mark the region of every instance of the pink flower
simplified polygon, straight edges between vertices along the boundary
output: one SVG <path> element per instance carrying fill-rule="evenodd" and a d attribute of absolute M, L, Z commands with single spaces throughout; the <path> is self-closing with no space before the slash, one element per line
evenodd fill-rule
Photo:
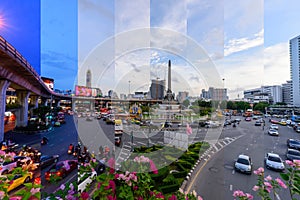
<path fill-rule="evenodd" d="M 177 200 L 177 198 L 173 193 L 171 197 L 170 196 L 168 200 Z"/>
<path fill-rule="evenodd" d="M 116 200 L 116 197 L 111 196 L 113 195 L 108 195 L 107 198 L 109 200 Z"/>
<path fill-rule="evenodd" d="M 290 166 L 293 167 L 296 165 L 291 161 L 289 160 L 286 160 L 285 163 Z"/>
<path fill-rule="evenodd" d="M 0 191 L 0 199 L 3 199 L 5 195 L 6 194 L 2 191 Z"/>
<path fill-rule="evenodd" d="M 204 199 L 200 196 L 198 196 L 197 200 L 202 200 Z"/>
<path fill-rule="evenodd" d="M 264 184 L 267 188 L 272 189 L 274 187 L 268 182 L 264 182 Z"/>
<path fill-rule="evenodd" d="M 107 165 L 111 168 L 110 169 L 109 173 L 112 174 L 114 173 L 115 163 L 115 162 L 114 158 L 110 158 L 107 163 L 109 164 Z"/>
<path fill-rule="evenodd" d="M 260 187 L 256 185 L 252 188 L 253 191 L 257 191 Z"/>
<path fill-rule="evenodd" d="M 64 190 L 65 189 L 65 185 L 63 183 L 60 187 L 61 190 Z"/>
<path fill-rule="evenodd" d="M 115 174 L 115 179 L 119 179 L 119 174 Z"/>
<path fill-rule="evenodd" d="M 0 150 L 0 156 L 2 156 L 6 155 L 5 151 Z"/>
<path fill-rule="evenodd" d="M 287 187 L 283 181 L 279 178 L 277 178 L 275 179 L 278 184 L 283 188 L 286 189 Z"/>
<path fill-rule="evenodd" d="M 154 196 L 157 198 L 165 199 L 164 198 L 164 197 L 160 191 L 159 193 Z"/>
<path fill-rule="evenodd" d="M 264 171 L 264 168 L 261 167 L 256 170 L 254 170 L 254 174 L 259 175 L 263 175 Z"/>
<path fill-rule="evenodd" d="M 138 190 L 138 186 L 134 186 L 133 189 L 134 190 Z"/>
<path fill-rule="evenodd" d="M 40 188 L 31 188 L 30 193 L 31 191 L 32 196 L 33 195 L 39 192 L 40 190 Z"/>
<path fill-rule="evenodd" d="M 239 190 L 235 191 L 234 190 L 233 196 L 236 197 L 245 197 L 246 195 L 243 191 Z"/>
<path fill-rule="evenodd" d="M 126 178 L 124 174 L 119 174 L 118 179 L 118 180 L 122 179 L 123 180 L 127 179 Z"/>
<path fill-rule="evenodd" d="M 139 196 L 138 199 L 139 200 L 143 200 L 143 198 Z"/>
<path fill-rule="evenodd" d="M 267 181 L 271 181 L 272 179 L 273 178 L 269 175 L 264 179 Z"/>
<path fill-rule="evenodd" d="M 251 194 L 247 193 L 246 194 L 247 199 L 252 200 L 253 198 L 253 196 Z"/>
<path fill-rule="evenodd" d="M 294 160 L 295 167 L 296 166 L 299 170 L 300 166 L 300 160 Z"/>
<path fill-rule="evenodd" d="M 139 157 L 135 157 L 134 160 L 134 162 L 136 162 L 140 163 Z"/>
<path fill-rule="evenodd" d="M 156 174 L 158 173 L 158 171 L 153 161 L 151 159 L 150 161 L 150 168 L 153 173 Z"/>
<path fill-rule="evenodd" d="M 80 196 L 83 200 L 87 200 L 89 198 L 89 194 L 86 192 L 82 192 Z"/>

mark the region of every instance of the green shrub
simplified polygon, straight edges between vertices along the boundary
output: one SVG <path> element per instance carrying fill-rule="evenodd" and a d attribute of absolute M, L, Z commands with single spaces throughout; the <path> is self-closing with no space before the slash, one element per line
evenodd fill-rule
<path fill-rule="evenodd" d="M 179 187 L 180 187 L 179 184 L 173 184 L 171 185 L 167 185 L 161 186 L 157 189 L 160 191 L 164 194 L 168 194 L 173 193 L 177 191 L 178 191 Z"/>
<path fill-rule="evenodd" d="M 185 178 L 187 176 L 187 172 L 186 171 L 182 171 L 180 172 L 176 172 L 172 173 L 175 178 Z"/>

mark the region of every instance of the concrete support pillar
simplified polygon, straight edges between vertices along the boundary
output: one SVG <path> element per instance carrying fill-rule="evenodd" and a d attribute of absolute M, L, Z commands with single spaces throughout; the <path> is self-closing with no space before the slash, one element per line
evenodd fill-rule
<path fill-rule="evenodd" d="M 56 100 L 56 107 L 60 107 L 60 100 Z"/>
<path fill-rule="evenodd" d="M 6 91 L 10 83 L 8 80 L 0 80 L 0 142 L 4 140 L 4 121 L 6 105 Z"/>
<path fill-rule="evenodd" d="M 95 100 L 90 100 L 90 111 L 93 112 L 95 108 Z"/>
<path fill-rule="evenodd" d="M 30 96 L 31 101 L 30 104 L 34 106 L 30 108 L 30 114 L 32 118 L 33 115 L 33 109 L 34 109 L 38 108 L 39 96 L 35 95 L 31 95 L 33 96 Z"/>
<path fill-rule="evenodd" d="M 70 100 L 72 101 L 72 110 L 75 111 L 76 109 L 76 100 L 74 99 Z"/>
<path fill-rule="evenodd" d="M 36 109 L 34 108 L 38 108 L 38 104 L 39 96 L 30 96 L 31 100 L 31 104 L 32 104 L 35 106 L 32 108 Z"/>
<path fill-rule="evenodd" d="M 23 90 L 17 90 L 16 93 L 17 98 L 17 102 L 21 105 L 21 107 L 18 113 L 17 119 L 17 123 L 16 125 L 20 127 L 20 126 L 23 127 L 27 126 L 28 118 L 28 101 L 30 93 L 29 91 Z"/>

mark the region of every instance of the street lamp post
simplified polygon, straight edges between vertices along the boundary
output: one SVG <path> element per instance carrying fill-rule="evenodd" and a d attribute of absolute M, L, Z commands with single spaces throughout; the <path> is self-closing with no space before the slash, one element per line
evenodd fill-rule
<path fill-rule="evenodd" d="M 130 97 L 130 85 L 131 81 L 129 79 L 128 84 L 129 82 L 129 90 L 128 97 Z"/>
<path fill-rule="evenodd" d="M 131 131 L 131 152 L 133 152 L 133 131 Z"/>

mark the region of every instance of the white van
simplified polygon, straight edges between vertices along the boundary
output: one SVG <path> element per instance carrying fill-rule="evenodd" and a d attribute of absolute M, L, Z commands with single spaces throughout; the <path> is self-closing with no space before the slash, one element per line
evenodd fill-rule
<path fill-rule="evenodd" d="M 123 124 L 121 119 L 116 119 L 115 122 L 115 135 L 118 135 L 123 134 Z"/>

